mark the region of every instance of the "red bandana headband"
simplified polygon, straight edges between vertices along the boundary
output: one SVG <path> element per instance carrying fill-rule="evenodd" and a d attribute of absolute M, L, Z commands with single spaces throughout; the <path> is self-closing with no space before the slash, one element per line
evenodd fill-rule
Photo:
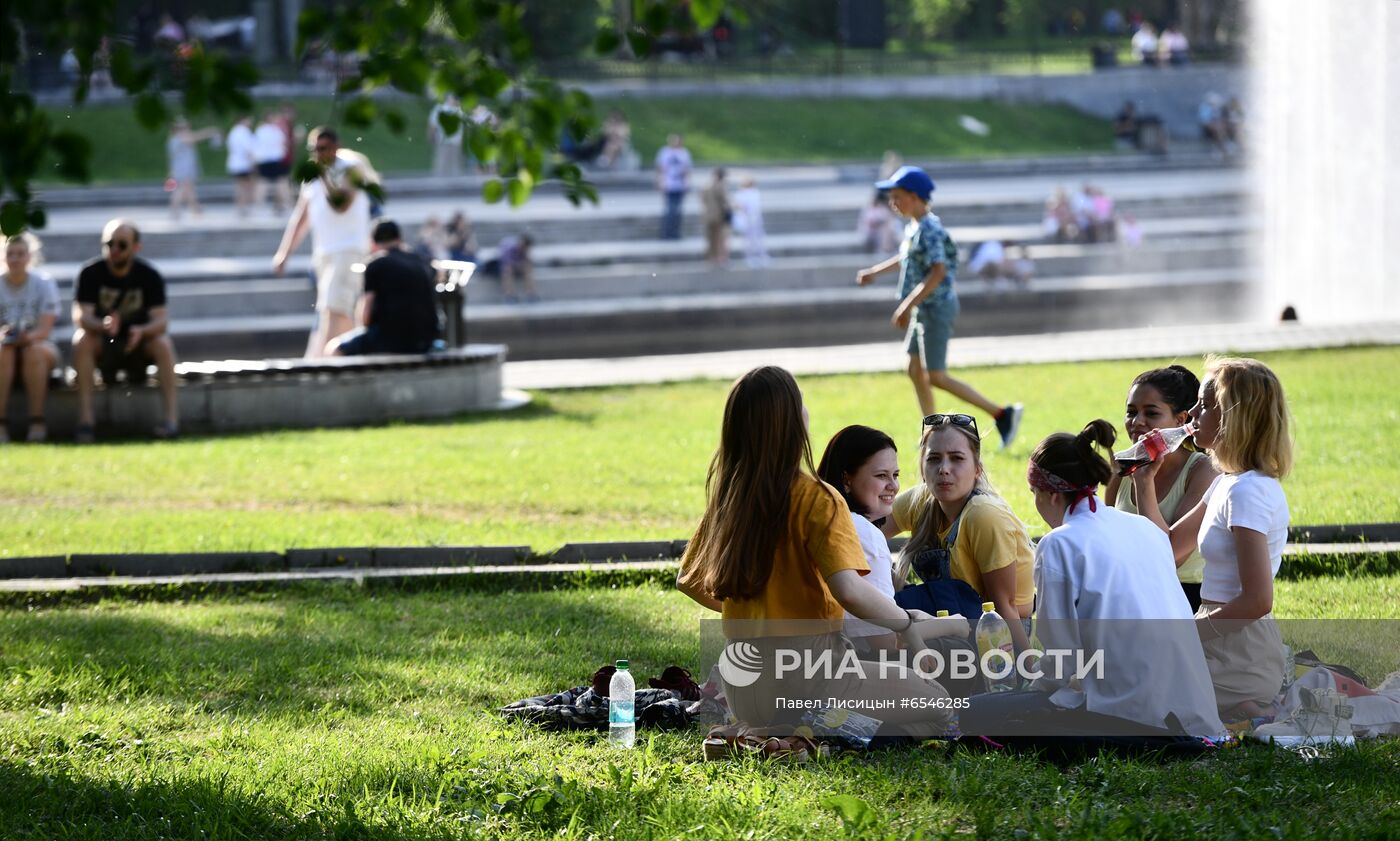
<path fill-rule="evenodd" d="M 1096 485 L 1078 486 L 1072 484 L 1055 474 L 1046 471 L 1033 461 L 1028 461 L 1027 479 L 1030 486 L 1036 490 L 1065 494 L 1073 497 L 1068 511 L 1073 512 L 1080 500 L 1088 499 L 1090 512 L 1097 512 L 1095 496 Z"/>

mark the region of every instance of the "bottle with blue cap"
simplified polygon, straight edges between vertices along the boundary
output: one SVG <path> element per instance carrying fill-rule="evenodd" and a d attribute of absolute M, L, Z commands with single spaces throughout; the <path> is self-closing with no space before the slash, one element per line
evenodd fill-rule
<path fill-rule="evenodd" d="M 610 746 L 627 749 L 633 748 L 635 741 L 635 681 L 629 669 L 629 660 L 620 659 L 615 662 L 616 670 L 609 683 L 609 732 L 608 741 Z"/>

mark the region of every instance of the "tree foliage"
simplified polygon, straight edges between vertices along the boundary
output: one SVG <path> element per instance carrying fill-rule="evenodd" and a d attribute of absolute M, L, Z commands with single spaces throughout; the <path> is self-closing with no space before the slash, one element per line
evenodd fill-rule
<path fill-rule="evenodd" d="M 522 204 L 543 180 L 557 180 L 574 203 L 598 198 L 578 167 L 564 159 L 557 150 L 566 131 L 581 139 L 596 127 L 591 100 L 580 91 L 567 90 L 534 71 L 539 51 L 526 20 L 532 5 L 524 0 L 345 0 L 332 7 L 307 7 L 298 19 L 297 55 L 315 43 L 360 59 L 357 72 L 337 90 L 346 100 L 340 117 L 348 127 L 364 127 L 379 121 L 400 134 L 408 128 L 402 110 L 380 92 L 396 91 L 413 96 L 457 96 L 468 113 L 480 104 L 495 118 L 466 124 L 466 142 L 476 158 L 494 163 L 498 177 L 484 184 L 485 199 Z M 88 98 L 88 81 L 114 31 L 115 0 L 51 0 L 45 3 L 10 3 L 0 17 L 0 195 L 0 227 L 6 235 L 45 226 L 45 212 L 33 192 L 32 181 L 49 170 L 65 180 L 84 182 L 90 179 L 91 144 L 85 137 L 56 125 L 19 84 L 26 51 L 72 49 L 81 67 L 72 100 L 80 105 Z M 141 125 L 154 132 L 163 128 L 172 117 L 172 99 L 184 114 L 247 112 L 258 75 L 250 61 L 196 48 L 180 55 L 177 74 L 162 73 L 166 55 L 139 55 L 127 44 L 112 42 L 107 54 L 113 83 L 127 94 Z M 593 40 L 599 52 L 611 53 L 625 37 L 635 55 L 647 55 L 656 37 L 683 15 L 699 27 L 711 26 L 723 8 L 723 0 L 632 0 L 626 25 L 607 17 Z M 441 116 L 443 130 L 455 131 L 457 117 Z M 315 175 L 304 165 L 298 173 L 302 178 Z"/>

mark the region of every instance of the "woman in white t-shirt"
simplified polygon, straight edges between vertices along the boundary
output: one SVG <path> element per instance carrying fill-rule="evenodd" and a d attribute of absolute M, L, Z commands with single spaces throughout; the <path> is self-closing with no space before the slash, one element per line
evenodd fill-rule
<path fill-rule="evenodd" d="M 894 442 L 887 434 L 867 426 L 851 425 L 842 429 L 829 441 L 818 467 L 818 477 L 842 494 L 847 503 L 858 537 L 871 571 L 865 580 L 892 600 L 894 596 L 893 564 L 886 537 L 879 527 L 891 513 L 893 502 L 900 489 L 897 450 Z M 843 630 L 863 658 L 872 659 L 880 650 L 897 651 L 897 637 L 893 632 L 847 613 Z"/>
<path fill-rule="evenodd" d="M 1197 428 L 1195 442 L 1209 451 L 1221 473 L 1198 503 L 1169 530 L 1173 551 L 1179 562 L 1198 546 L 1205 561 L 1200 605 L 1196 618 L 1222 717 L 1227 723 L 1266 713 L 1284 681 L 1283 640 L 1272 614 L 1274 585 L 1287 535 L 1289 508 L 1280 481 L 1290 470 L 1293 458 L 1287 405 L 1281 383 L 1268 367 L 1253 359 L 1209 357 L 1199 400 L 1190 412 Z M 1160 462 L 1146 466 L 1147 480 L 1135 485 L 1139 510 L 1154 521 L 1161 517 L 1151 477 Z"/>

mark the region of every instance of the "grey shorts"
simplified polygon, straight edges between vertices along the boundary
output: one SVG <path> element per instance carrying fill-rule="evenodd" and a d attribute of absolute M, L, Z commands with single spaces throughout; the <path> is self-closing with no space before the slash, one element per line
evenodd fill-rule
<path fill-rule="evenodd" d="M 925 307 L 919 307 L 906 332 L 906 351 L 912 356 L 917 356 L 921 361 L 925 371 L 943 371 L 947 369 L 947 354 L 948 344 L 953 334 L 954 322 L 960 310 L 960 304 L 955 300 L 940 305 L 936 310 Z"/>

